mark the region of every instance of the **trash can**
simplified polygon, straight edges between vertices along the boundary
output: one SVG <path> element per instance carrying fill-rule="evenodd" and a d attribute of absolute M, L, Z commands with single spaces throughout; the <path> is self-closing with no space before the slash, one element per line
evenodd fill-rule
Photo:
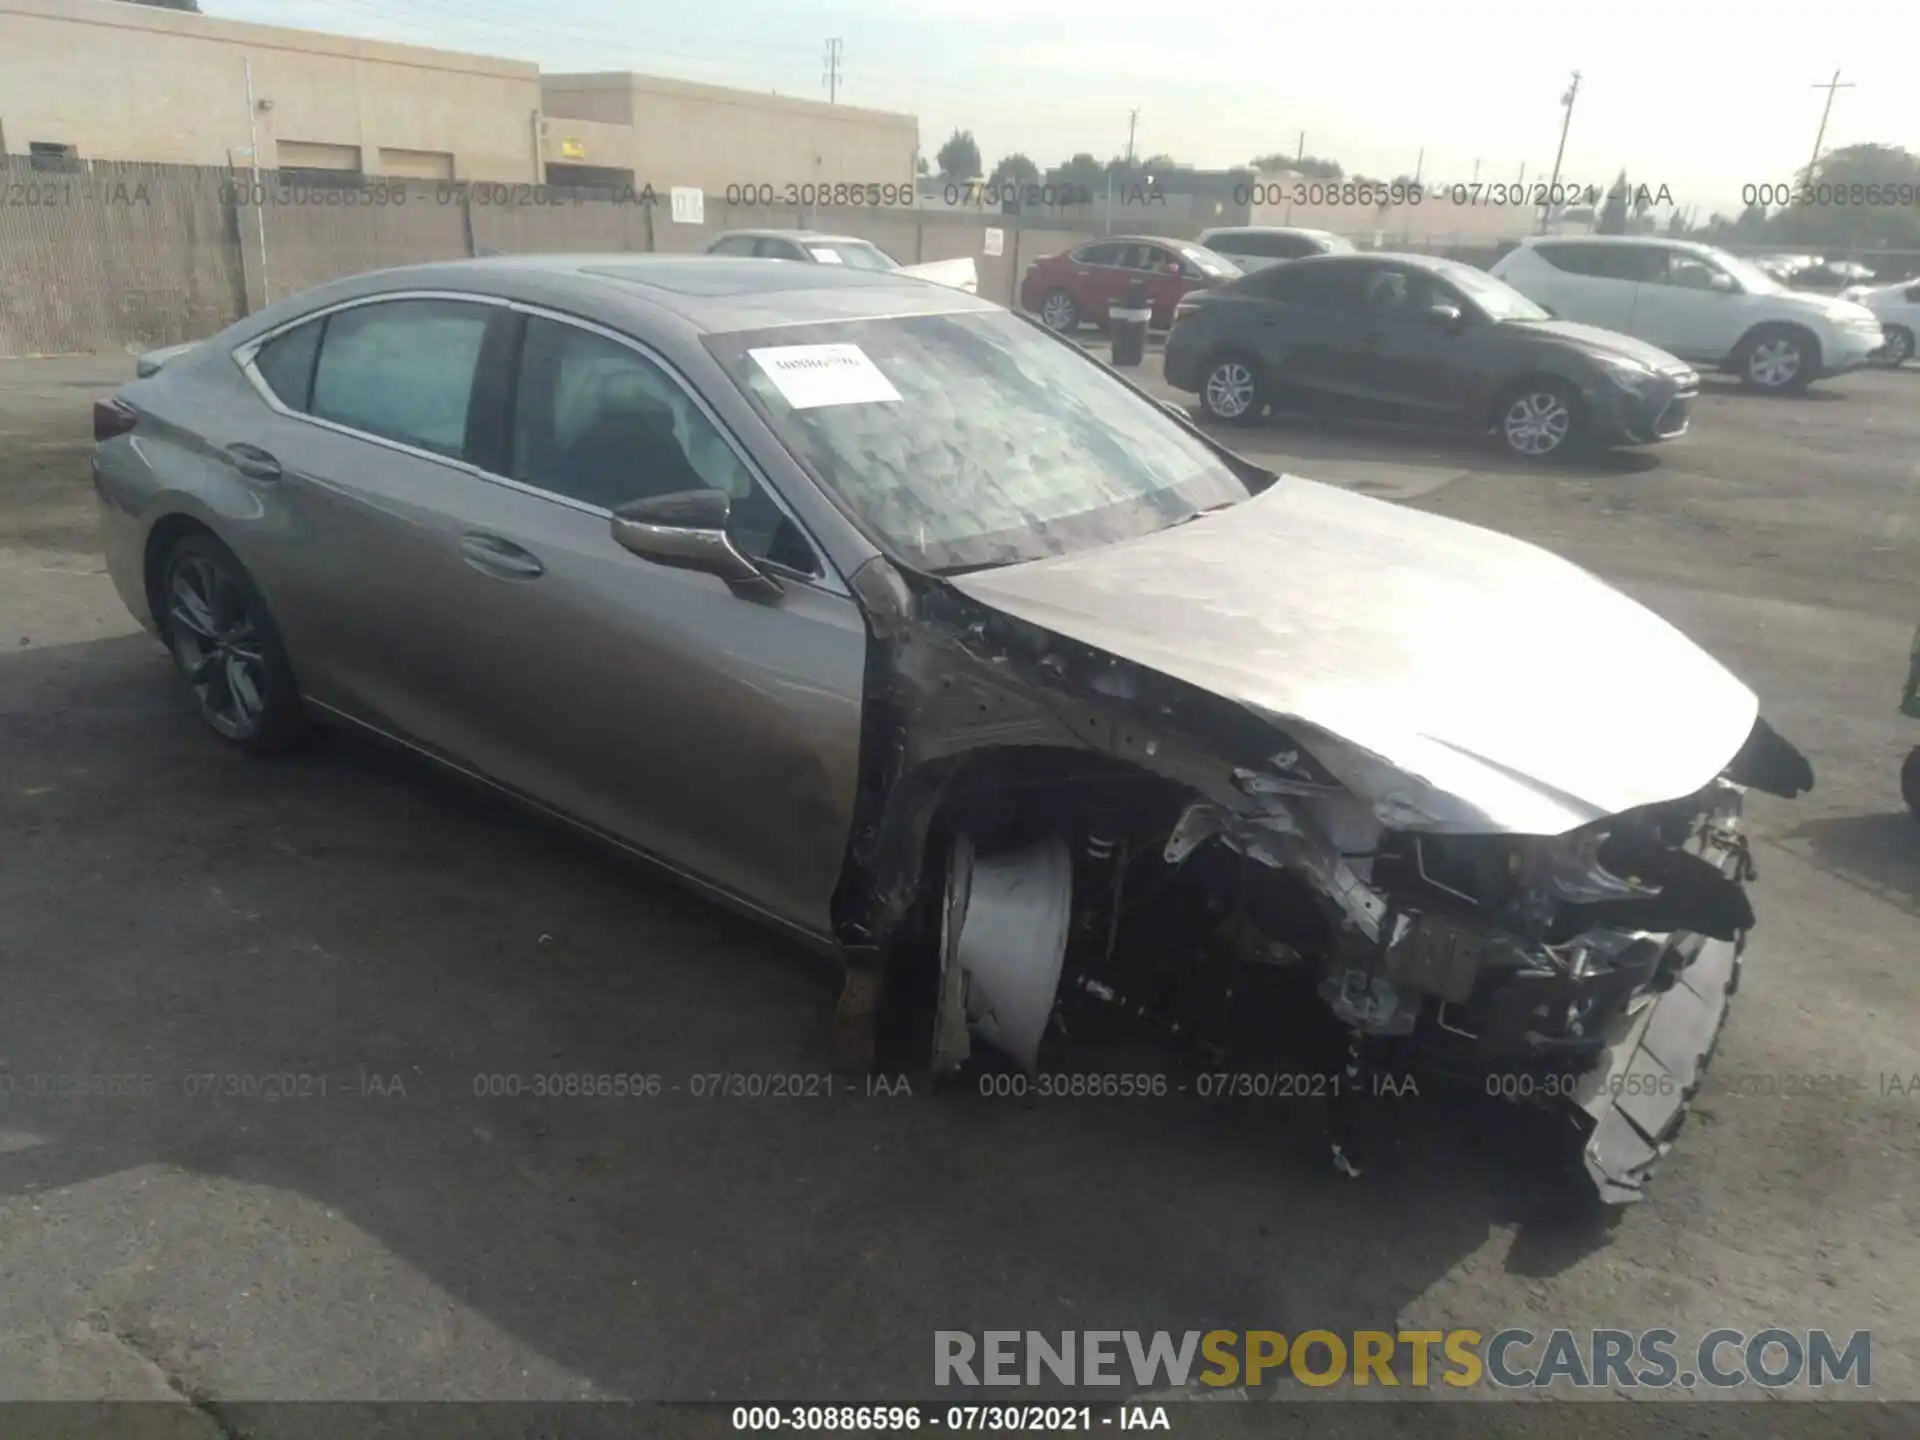
<path fill-rule="evenodd" d="M 1139 367 L 1143 360 L 1148 329 L 1152 311 L 1144 286 L 1137 284 L 1129 287 L 1120 304 L 1110 307 L 1108 314 L 1111 332 L 1111 363 L 1116 367 Z"/>

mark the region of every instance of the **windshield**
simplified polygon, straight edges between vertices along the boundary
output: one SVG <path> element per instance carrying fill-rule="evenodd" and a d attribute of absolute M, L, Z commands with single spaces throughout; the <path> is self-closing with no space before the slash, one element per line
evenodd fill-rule
<path fill-rule="evenodd" d="M 896 262 L 875 246 L 860 241 L 807 239 L 802 243 L 815 262 L 842 265 L 848 268 L 871 271 L 889 271 L 899 268 Z"/>
<path fill-rule="evenodd" d="M 1196 245 L 1185 245 L 1180 247 L 1181 254 L 1191 263 L 1200 268 L 1203 274 L 1224 280 L 1240 277 L 1244 272 L 1239 266 L 1226 257 L 1212 250 Z"/>
<path fill-rule="evenodd" d="M 1787 288 L 1777 278 L 1747 259 L 1716 248 L 1708 250 L 1713 260 L 1729 273 L 1747 293 L 1770 294 L 1784 292 Z"/>
<path fill-rule="evenodd" d="M 1246 499 L 1253 491 L 1218 455 L 1164 411 L 1069 345 L 1010 313 L 998 311 L 831 323 L 707 337 L 708 347 L 800 463 L 884 544 L 914 567 L 940 573 L 1031 560 L 1145 535 L 1206 509 Z"/>
<path fill-rule="evenodd" d="M 1438 275 L 1465 293 L 1469 299 L 1495 321 L 1540 321 L 1552 318 L 1547 311 L 1504 282 L 1485 272 L 1464 264 L 1451 263 L 1438 268 Z"/>

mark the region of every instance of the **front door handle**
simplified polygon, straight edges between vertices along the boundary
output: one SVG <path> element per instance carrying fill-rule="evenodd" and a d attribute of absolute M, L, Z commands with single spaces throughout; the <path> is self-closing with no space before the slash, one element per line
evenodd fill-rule
<path fill-rule="evenodd" d="M 243 442 L 236 442 L 226 447 L 226 454 L 240 474 L 249 478 L 262 481 L 276 481 L 282 477 L 282 468 L 276 457 L 262 448 Z"/>
<path fill-rule="evenodd" d="M 501 578 L 516 579 L 534 579 L 544 574 L 544 565 L 535 555 L 510 541 L 497 536 L 478 532 L 469 532 L 461 537 L 460 547 L 463 560 L 475 569 Z"/>

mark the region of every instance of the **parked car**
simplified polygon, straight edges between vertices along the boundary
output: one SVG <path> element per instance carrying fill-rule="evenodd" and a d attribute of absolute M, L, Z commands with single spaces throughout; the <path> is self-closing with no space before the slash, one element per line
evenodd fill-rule
<path fill-rule="evenodd" d="M 1551 319 L 1538 305 L 1484 272 L 1458 262 L 1416 255 L 1358 254 L 1302 259 L 1185 299 L 1164 353 L 1166 383 L 1197 395 L 1205 412 L 1216 420 L 1249 423 L 1267 407 L 1371 411 L 1482 432 L 1493 428 L 1510 451 L 1533 459 L 1568 451 L 1586 442 L 1604 445 L 1655 442 L 1685 433 L 1699 382 L 1692 366 L 1655 347 L 1613 332 Z"/>
<path fill-rule="evenodd" d="M 1863 307 L 1844 300 L 1794 292 L 1757 267 L 1721 249 L 1694 242 L 1646 236 L 1624 237 L 1529 237 L 1494 265 L 1492 273 L 1556 315 L 1636 336 L 1695 364 L 1730 370 L 1749 388 L 1770 392 L 1796 391 L 1818 378 L 1861 366 L 1882 343 L 1879 322 Z"/>
<path fill-rule="evenodd" d="M 1874 364 L 1896 369 L 1914 356 L 1916 336 L 1920 334 L 1920 279 L 1907 279 L 1894 284 L 1852 287 L 1843 293 L 1843 297 L 1863 306 L 1875 315 L 1881 325 L 1883 344 L 1871 359 Z"/>
<path fill-rule="evenodd" d="M 1872 280 L 1876 272 L 1856 262 L 1822 260 L 1789 270 L 1782 279 L 1789 289 L 1826 294 L 1838 294 L 1849 287 L 1864 284 Z"/>
<path fill-rule="evenodd" d="M 1020 306 L 1057 333 L 1071 333 L 1087 322 L 1105 326 L 1110 308 L 1121 304 L 1134 286 L 1143 288 L 1152 311 L 1150 327 L 1163 330 L 1172 324 L 1175 304 L 1191 292 L 1238 278 L 1243 272 L 1233 262 L 1191 242 L 1155 237 L 1126 236 L 1091 242 L 1064 253 L 1038 259 L 1025 271 L 1020 290 Z"/>
<path fill-rule="evenodd" d="M 872 242 L 856 237 L 795 229 L 761 229 L 724 232 L 710 241 L 704 252 L 711 255 L 768 258 L 843 266 L 870 271 L 894 271 L 977 294 L 977 268 L 971 256 L 905 266 Z"/>
<path fill-rule="evenodd" d="M 1314 255 L 1353 253 L 1356 247 L 1344 238 L 1327 231 L 1286 227 L 1236 226 L 1210 228 L 1201 232 L 1196 243 L 1228 259 L 1248 273 L 1277 264 Z"/>
<path fill-rule="evenodd" d="M 244 751 L 284 750 L 316 719 L 381 737 L 660 865 L 844 965 L 836 1059 L 866 1065 L 880 1036 L 903 1036 L 936 1074 L 982 1046 L 1031 1071 L 1058 1015 L 1152 1013 L 1230 1058 L 1285 1055 L 1311 1006 L 1352 1061 L 1337 1134 L 1351 1137 L 1380 1046 L 1527 1082 L 1501 1091 L 1566 1106 L 1604 1199 L 1637 1199 L 1716 1043 L 1749 926 L 1740 787 L 1792 795 L 1812 783 L 1807 762 L 1758 717 L 1755 694 L 1676 629 L 1571 563 L 1517 539 L 1249 464 L 1078 348 L 978 297 L 854 267 L 687 255 L 478 259 L 362 274 L 271 305 L 95 403 L 92 466 L 110 575 L 130 613 L 164 642 L 207 727 Z"/>

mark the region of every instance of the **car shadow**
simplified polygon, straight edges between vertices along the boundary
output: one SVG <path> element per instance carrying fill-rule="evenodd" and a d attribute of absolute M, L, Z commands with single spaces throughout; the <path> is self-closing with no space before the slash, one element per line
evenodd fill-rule
<path fill-rule="evenodd" d="M 1230 447 L 1253 438 L 1307 458 L 1347 459 L 1391 464 L 1398 463 L 1450 464 L 1480 472 L 1537 475 L 1554 473 L 1619 476 L 1644 474 L 1661 468 L 1657 447 L 1586 448 L 1547 460 L 1529 460 L 1510 454 L 1493 436 L 1384 420 L 1313 414 L 1300 411 L 1276 411 L 1251 424 L 1238 426 L 1203 420 L 1196 422 Z"/>
<path fill-rule="evenodd" d="M 1703 373 L 1700 378 L 1701 392 L 1719 398 L 1740 399 L 1757 403 L 1834 403 L 1844 401 L 1848 398 L 1844 390 L 1833 388 L 1835 381 L 1845 382 L 1847 375 L 1822 378 L 1799 390 L 1770 393 L 1747 388 L 1733 374 Z"/>
<path fill-rule="evenodd" d="M 398 1262 L 429 1280 L 454 1315 L 472 1314 L 605 1393 L 645 1398 L 821 1399 L 930 1394 L 932 1331 L 998 1321 L 1022 1329 L 1396 1328 L 1398 1315 L 1507 1225 L 1526 1274 L 1556 1274 L 1607 1239 L 1572 1178 L 1507 1108 L 1440 1090 L 1379 1102 L 1368 1128 L 1362 1180 L 1332 1174 L 1315 1102 L 1005 1098 L 964 1080 L 941 1091 L 822 1081 L 836 994 L 797 948 L 596 846 L 382 747 L 337 735 L 276 762 L 241 757 L 205 734 L 156 645 L 130 637 L 0 656 L 0 822 L 17 840 L 0 880 L 11 1001 L 0 1012 L 0 1050 L 16 1075 L 84 1069 L 151 1077 L 151 1094 L 11 1100 L 7 1132 L 36 1139 L 0 1155 L 0 1190 L 56 1217 L 70 1187 L 137 1170 L 144 1233 L 167 1234 L 180 1204 L 217 1228 L 224 1203 L 249 1216 L 246 1246 L 199 1261 L 213 1293 L 308 1293 L 311 1244 L 325 1244 L 329 1273 L 373 1285 Z M 170 1372 L 192 1377 L 264 1319 L 178 1297 L 168 1255 L 155 1248 L 139 1292 L 145 1348 Z M 327 1094 L 204 1093 L 214 1077 L 325 1077 Z M 534 1096 L 539 1076 L 628 1077 L 628 1095 Z M 418 1317 L 381 1310 L 381 1343 L 405 1386 Z M 794 1077 L 781 1097 L 726 1098 L 730 1075 Z M 298 1312 L 320 1340 L 379 1306 Z M 296 1242 L 291 1223 L 323 1211 L 337 1227 Z M 1068 1048 L 1067 1063 L 1117 1063 Z"/>
<path fill-rule="evenodd" d="M 1920 824 L 1911 813 L 1901 812 L 1836 817 L 1805 822 L 1782 834 L 1779 841 L 1832 875 L 1868 891 L 1912 915 L 1920 916 Z"/>

